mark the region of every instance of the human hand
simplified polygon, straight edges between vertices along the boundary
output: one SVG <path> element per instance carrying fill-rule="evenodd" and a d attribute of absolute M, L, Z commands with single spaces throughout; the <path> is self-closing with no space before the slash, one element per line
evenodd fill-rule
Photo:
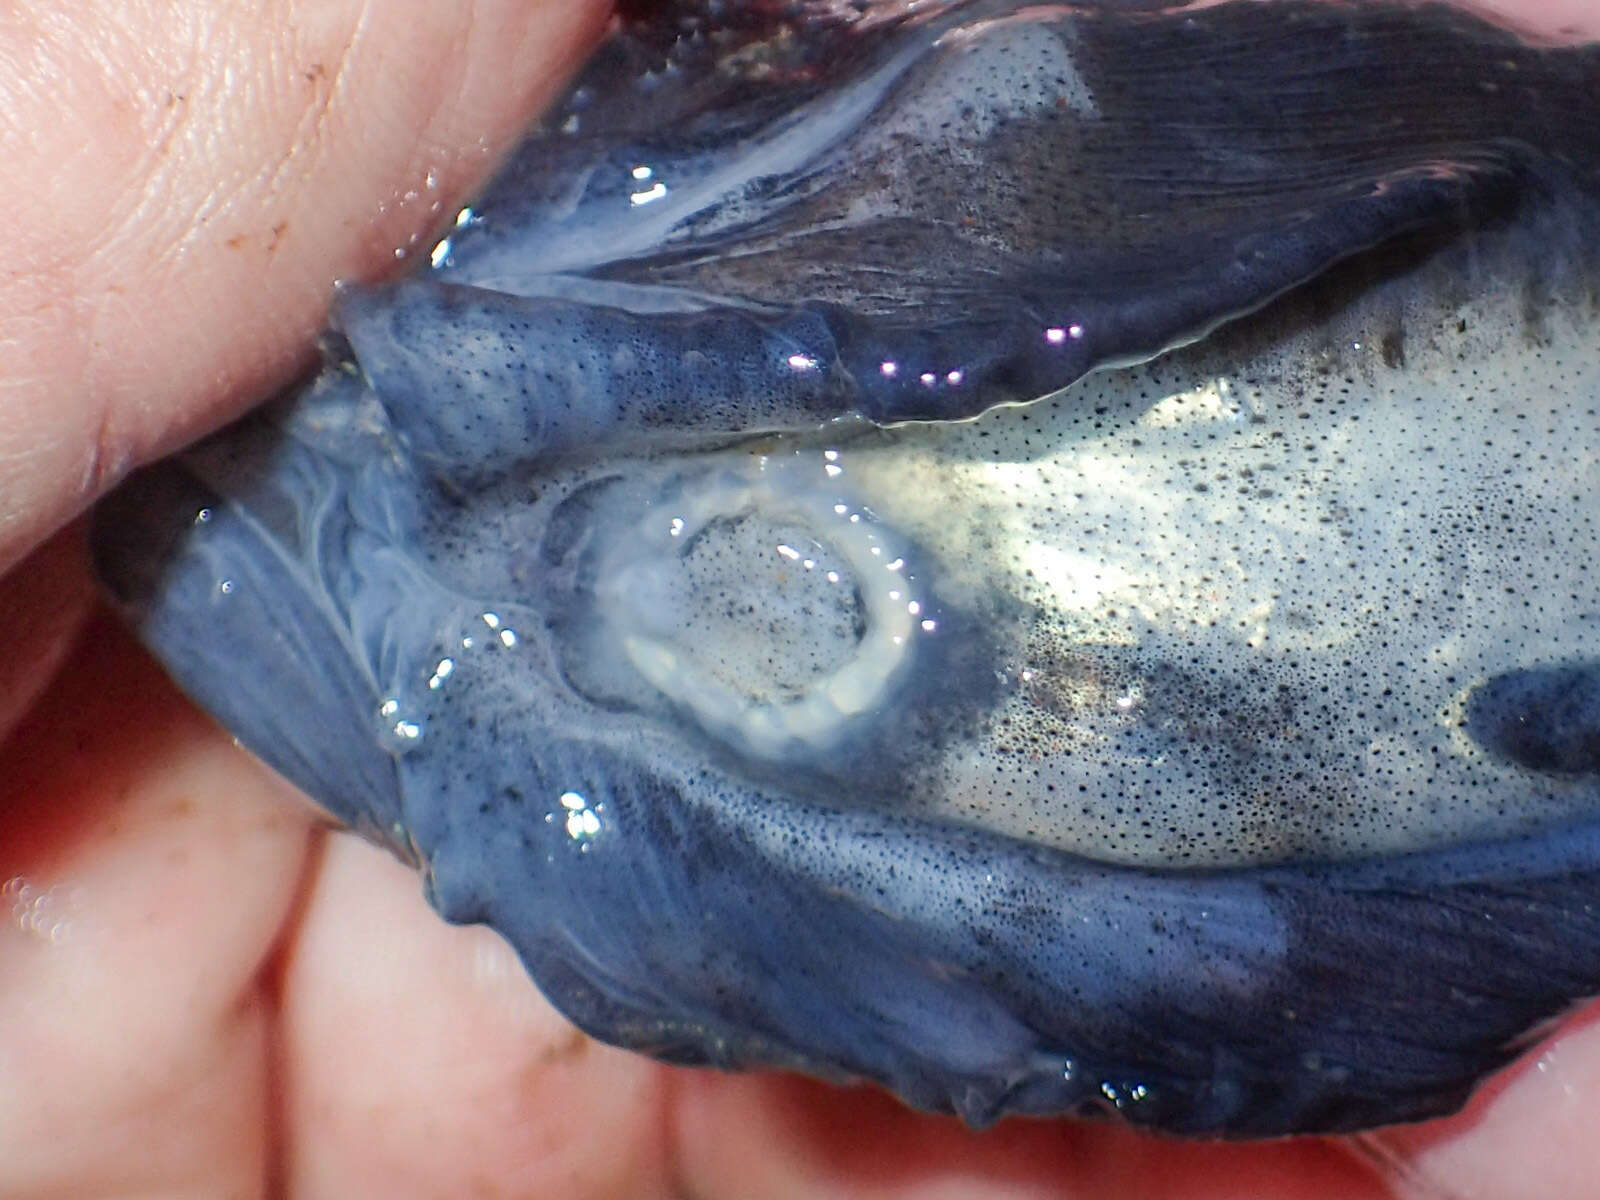
<path fill-rule="evenodd" d="M 603 0 L 353 3 L 180 6 L 102 3 L 0 15 L 0 191 L 18 232 L 0 281 L 0 562 L 0 634 L 5 640 L 0 797 L 0 1194 L 169 1194 L 655 1196 L 876 1195 L 1381 1196 L 1404 1183 L 1492 1197 L 1584 1195 L 1594 1171 L 1592 1098 L 1600 1087 L 1600 1034 L 1582 1018 L 1481 1095 L 1464 1116 L 1358 1142 L 1307 1139 L 1262 1146 L 1191 1145 L 1085 1123 L 1012 1121 L 983 1134 L 903 1109 L 885 1096 L 780 1077 L 675 1070 L 588 1042 L 543 1003 L 507 947 L 486 930 L 446 928 L 425 908 L 412 873 L 354 838 L 326 835 L 312 810 L 188 705 L 95 604 L 74 532 L 43 540 L 128 469 L 217 426 L 306 364 L 334 279 L 377 276 L 466 196 L 603 27 Z M 1588 1 L 1507 0 L 1515 19 L 1600 34 Z"/>

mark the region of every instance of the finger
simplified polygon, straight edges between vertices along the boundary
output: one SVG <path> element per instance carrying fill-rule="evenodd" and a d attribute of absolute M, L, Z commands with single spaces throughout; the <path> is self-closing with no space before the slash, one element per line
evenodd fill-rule
<path fill-rule="evenodd" d="M 1481 0 L 1461 6 L 1499 19 L 1516 29 L 1537 37 L 1561 41 L 1578 41 L 1600 37 L 1600 8 L 1591 0 Z"/>
<path fill-rule="evenodd" d="M 674 1117 L 674 1147 L 686 1193 L 709 1200 L 848 1195 L 873 1200 L 937 1197 L 941 1200 L 1068 1200 L 1108 1196 L 1139 1200 L 1220 1200 L 1224 1197 L 1259 1196 L 1282 1200 L 1334 1196 L 1354 1200 L 1379 1200 L 1388 1195 L 1371 1169 L 1336 1140 L 1307 1138 L 1260 1145 L 1181 1142 L 1112 1125 L 1059 1120 L 1007 1120 L 990 1131 L 971 1131 L 950 1118 L 913 1113 L 876 1089 L 841 1089 L 781 1076 L 724 1077 L 684 1073 Z"/>
<path fill-rule="evenodd" d="M 263 1188 L 269 1120 L 266 1042 L 271 1002 L 262 971 L 300 879 L 308 823 L 287 802 L 289 792 L 183 701 L 114 624 L 95 619 L 33 713 L 14 732 L 0 780 L 0 1145 L 0 1195 L 250 1195 Z"/>
<path fill-rule="evenodd" d="M 414 872 L 351 837 L 333 836 L 286 966 L 282 1031 L 288 1157 L 284 1173 L 290 1195 L 442 1196 L 472 1194 L 564 1198 L 653 1197 L 666 1195 L 662 1130 L 663 1068 L 643 1058 L 597 1044 L 575 1031 L 544 1002 L 506 944 L 486 929 L 447 927 L 426 907 Z"/>
<path fill-rule="evenodd" d="M 1595 1175 L 1596 1097 L 1600 1095 L 1600 1006 L 1592 1005 L 1503 1075 L 1484 1086 L 1462 1113 L 1449 1119 L 1374 1134 L 1369 1143 L 1396 1173 L 1400 1195 L 1417 1200 L 1559 1200 L 1593 1193 Z"/>
<path fill-rule="evenodd" d="M 0 502 L 0 572 L 129 468 L 218 424 L 296 370 L 323 322 L 334 279 L 373 276 L 448 215 L 583 55 L 604 21 L 605 0 L 480 0 L 476 3 L 250 0 L 246 3 L 99 0 L 66 6 L 12 5 L 0 12 L 0 201 L 17 236 L 0 279 Z"/>

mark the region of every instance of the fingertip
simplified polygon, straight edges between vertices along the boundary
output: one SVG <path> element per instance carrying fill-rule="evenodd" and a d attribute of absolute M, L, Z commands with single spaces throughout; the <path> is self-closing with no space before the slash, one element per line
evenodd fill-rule
<path fill-rule="evenodd" d="M 1412 1200 L 1552 1200 L 1594 1193 L 1595 1098 L 1600 1094 L 1600 1004 L 1590 1004 L 1529 1051 L 1510 1068 L 1483 1084 L 1462 1112 L 1440 1120 L 1380 1131 L 1365 1139 L 1376 1157 L 1394 1174 L 1397 1194 Z"/>
<path fill-rule="evenodd" d="M 308 1195 L 449 1195 L 468 1180 L 482 1193 L 585 1197 L 660 1196 L 660 1068 L 644 1059 L 592 1042 L 567 1023 L 539 995 L 509 947 L 487 928 L 447 926 L 426 906 L 415 872 L 348 836 L 331 837 L 285 962 L 282 1037 L 288 1191 Z"/>

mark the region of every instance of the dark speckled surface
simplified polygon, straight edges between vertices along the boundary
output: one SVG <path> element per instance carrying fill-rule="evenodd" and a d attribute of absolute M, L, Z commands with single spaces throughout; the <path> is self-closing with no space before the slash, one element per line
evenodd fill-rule
<path fill-rule="evenodd" d="M 414 863 L 443 917 L 498 928 L 557 1007 L 595 1036 L 676 1061 L 875 1078 L 913 1104 L 986 1123 L 1005 1113 L 1109 1113 L 1176 1133 L 1245 1136 L 1359 1128 L 1450 1111 L 1540 1023 L 1600 988 L 1600 579 L 1596 579 L 1600 51 L 1537 50 L 1446 9 L 1243 4 L 1194 12 L 959 2 L 909 20 L 879 6 L 670 3 L 624 27 L 413 278 L 345 295 L 320 376 L 232 430 L 136 477 L 98 510 L 97 569 L 139 634 L 197 701 L 336 817 Z"/>

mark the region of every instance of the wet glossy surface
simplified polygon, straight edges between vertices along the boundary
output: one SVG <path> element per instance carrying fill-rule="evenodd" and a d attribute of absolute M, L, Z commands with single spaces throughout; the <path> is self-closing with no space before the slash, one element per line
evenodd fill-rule
<path fill-rule="evenodd" d="M 250 746 L 340 818 L 416 863 L 444 916 L 495 925 L 558 1007 L 597 1036 L 674 1059 L 870 1076 L 914 1103 L 986 1121 L 1001 1113 L 1109 1110 L 1174 1131 L 1249 1134 L 1357 1127 L 1447 1111 L 1526 1034 L 1600 981 L 1600 579 L 1596 147 L 1600 53 L 1535 49 L 1447 11 L 1248 4 L 1187 13 L 984 4 L 775 10 L 672 5 L 621 32 L 414 279 L 345 296 L 322 376 L 252 421 L 136 479 L 100 510 L 96 549 L 103 577 L 172 674 Z"/>

